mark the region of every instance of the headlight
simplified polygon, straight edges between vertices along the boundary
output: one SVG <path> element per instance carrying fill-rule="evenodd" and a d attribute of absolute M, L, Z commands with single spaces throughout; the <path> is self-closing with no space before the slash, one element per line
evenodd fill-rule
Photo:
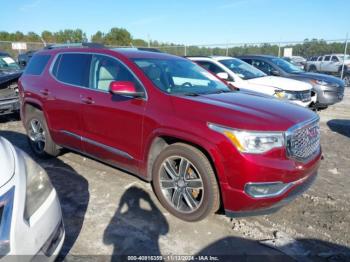
<path fill-rule="evenodd" d="M 284 146 L 284 134 L 281 132 L 256 132 L 241 130 L 237 130 L 229 128 L 224 127 L 210 123 L 208 126 L 209 128 L 222 134 L 226 136 L 239 151 L 245 153 L 251 153 L 258 154 L 266 152 L 274 148 L 279 148 Z"/>
<path fill-rule="evenodd" d="M 45 201 L 51 193 L 53 189 L 52 185 L 45 170 L 36 163 L 27 155 L 23 153 L 23 157 L 25 161 L 26 169 L 26 199 L 25 206 L 24 217 L 27 221 L 34 214 Z"/>
<path fill-rule="evenodd" d="M 324 86 L 330 85 L 329 84 L 329 83 L 325 81 L 321 80 L 311 80 L 309 81 L 313 84 Z"/>
<path fill-rule="evenodd" d="M 275 92 L 275 96 L 281 99 L 294 100 L 298 100 L 298 96 L 296 92 L 290 92 L 282 90 L 276 90 Z"/>

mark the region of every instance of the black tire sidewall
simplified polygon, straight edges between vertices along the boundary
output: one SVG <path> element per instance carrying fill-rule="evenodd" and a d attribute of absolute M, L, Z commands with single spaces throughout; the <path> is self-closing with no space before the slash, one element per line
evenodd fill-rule
<path fill-rule="evenodd" d="M 26 130 L 29 144 L 32 150 L 35 154 L 36 155 L 42 158 L 47 158 L 52 156 L 57 155 L 57 151 L 55 143 L 52 141 L 46 121 L 43 112 L 38 110 L 34 110 L 34 111 L 28 114 L 26 118 L 25 125 Z M 44 150 L 40 152 L 36 149 L 35 145 L 31 139 L 29 137 L 28 132 L 30 128 L 30 124 L 33 119 L 40 121 L 43 128 L 45 132 L 45 145 Z"/>
<path fill-rule="evenodd" d="M 207 170 L 208 164 L 210 165 L 209 160 L 208 163 L 203 163 L 203 159 L 202 159 L 189 148 L 178 145 L 168 146 L 163 152 L 161 152 L 155 161 L 152 170 L 153 180 L 152 182 L 154 191 L 162 205 L 172 214 L 177 217 L 183 220 L 191 222 L 198 221 L 204 218 L 209 214 L 213 207 L 214 203 L 214 195 L 212 182 L 209 176 L 214 175 L 214 172 L 211 170 Z M 179 156 L 184 157 L 190 161 L 197 169 L 201 176 L 203 182 L 204 192 L 202 203 L 198 209 L 192 213 L 183 213 L 176 210 L 167 200 L 163 194 L 161 190 L 159 181 L 160 177 L 160 172 L 161 165 L 166 158 L 171 156 Z"/>

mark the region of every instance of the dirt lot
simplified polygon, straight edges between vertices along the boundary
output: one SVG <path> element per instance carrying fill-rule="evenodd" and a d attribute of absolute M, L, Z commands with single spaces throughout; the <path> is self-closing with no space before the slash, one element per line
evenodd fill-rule
<path fill-rule="evenodd" d="M 281 259 L 280 255 L 287 255 L 284 259 L 308 261 L 312 260 L 337 261 L 350 260 L 350 175 L 350 89 L 348 88 L 343 102 L 319 113 L 321 118 L 322 142 L 324 156 L 318 178 L 311 189 L 291 204 L 273 215 L 240 219 L 229 219 L 222 215 L 214 215 L 198 223 L 186 223 L 173 217 L 162 208 L 153 194 L 150 185 L 135 177 L 70 151 L 66 151 L 57 159 L 37 160 L 48 172 L 51 179 L 59 194 L 64 216 L 67 236 L 62 253 L 66 260 L 84 260 L 88 258 L 81 255 L 106 255 L 97 257 L 101 260 L 110 260 L 110 255 L 130 254 L 137 255 L 193 255 L 197 254 L 212 255 L 236 255 L 241 259 L 250 261 L 267 260 L 275 261 Z M 32 155 L 27 144 L 22 125 L 14 116 L 0 117 L 0 134 L 17 146 Z M 232 257 L 227 256 L 220 259 L 231 261 Z M 162 257 L 166 260 L 177 260 L 173 257 Z"/>

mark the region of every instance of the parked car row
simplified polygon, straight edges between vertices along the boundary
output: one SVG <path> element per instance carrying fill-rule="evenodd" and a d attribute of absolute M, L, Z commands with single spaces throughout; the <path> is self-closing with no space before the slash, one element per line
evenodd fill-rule
<path fill-rule="evenodd" d="M 160 203 L 172 214 L 186 221 L 197 221 L 221 209 L 229 216 L 242 216 L 264 214 L 278 210 L 308 188 L 316 177 L 321 155 L 319 123 L 318 116 L 310 110 L 269 96 L 239 91 L 192 61 L 188 59 L 163 53 L 128 49 L 82 48 L 58 48 L 36 52 L 19 81 L 22 120 L 34 153 L 40 157 L 57 156 L 62 148 L 68 148 L 130 172 L 151 183 Z M 296 82 L 308 89 L 308 84 Z"/>
<path fill-rule="evenodd" d="M 316 97 L 311 98 L 311 91 L 312 87 L 311 84 L 286 78 L 273 76 L 269 76 L 263 72 L 243 61 L 232 57 L 216 56 L 210 57 L 189 57 L 189 59 L 197 63 L 220 78 L 228 82 L 242 90 L 251 91 L 264 94 L 286 100 L 305 107 L 311 106 L 309 105 L 316 102 Z"/>
<path fill-rule="evenodd" d="M 288 70 L 294 68 L 287 61 L 273 57 L 261 56 L 247 56 L 240 59 L 229 57 L 192 57 L 184 58 L 146 49 L 125 48 L 111 49 L 95 45 L 82 45 L 73 47 L 56 46 L 34 52 L 18 82 L 21 118 L 33 153 L 40 158 L 56 157 L 62 148 L 67 148 L 127 171 L 152 184 L 154 191 L 160 202 L 171 214 L 186 221 L 198 221 L 213 213 L 220 211 L 231 217 L 236 217 L 267 214 L 280 209 L 310 187 L 316 177 L 322 154 L 320 143 L 319 116 L 307 108 L 311 103 L 326 105 L 340 101 L 344 89 L 342 81 L 331 77 L 326 80 L 320 75 Z M 1 255 L 18 254 L 43 254 L 52 260 L 61 248 L 65 234 L 57 195 L 45 171 L 24 153 L 0 138 L 0 164 L 4 175 L 0 178 L 1 217 Z M 318 85 L 324 94 L 329 91 L 329 96 L 317 94 Z M 262 63 L 271 66 L 271 70 L 263 70 Z M 337 93 L 337 99 L 330 99 L 333 93 Z M 11 65 L 13 60 L 4 59 Z"/>

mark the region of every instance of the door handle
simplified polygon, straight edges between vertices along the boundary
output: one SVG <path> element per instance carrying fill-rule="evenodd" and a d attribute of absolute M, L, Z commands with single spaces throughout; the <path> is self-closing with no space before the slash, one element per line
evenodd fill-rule
<path fill-rule="evenodd" d="M 81 101 L 86 104 L 94 104 L 94 100 L 90 97 L 81 97 Z"/>
<path fill-rule="evenodd" d="M 49 94 L 49 90 L 47 89 L 44 89 L 40 90 L 40 92 L 43 96 L 47 97 Z"/>

